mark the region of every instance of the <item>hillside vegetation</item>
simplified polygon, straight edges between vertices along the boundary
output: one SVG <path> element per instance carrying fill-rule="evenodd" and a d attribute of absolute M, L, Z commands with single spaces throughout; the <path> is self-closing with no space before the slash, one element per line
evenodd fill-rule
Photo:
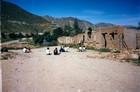
<path fill-rule="evenodd" d="M 54 28 L 56 28 L 56 25 L 54 25 L 41 17 L 30 13 L 30 12 L 27 11 L 14 4 L 8 2 L 2 1 L 1 2 L 1 19 L 2 23 L 1 26 L 2 32 L 28 32 L 37 31 L 41 32 L 47 30 L 45 31 L 49 31 L 53 29 Z"/>
<path fill-rule="evenodd" d="M 65 25 L 70 25 L 72 27 L 76 19 L 78 23 L 80 28 L 84 30 L 88 29 L 90 27 L 93 29 L 97 28 L 95 26 L 95 25 L 87 21 L 78 19 L 78 18 L 71 17 L 57 18 L 46 15 L 44 16 L 43 17 L 43 18 L 50 22 L 53 22 L 57 24 L 61 27 L 64 28 Z"/>

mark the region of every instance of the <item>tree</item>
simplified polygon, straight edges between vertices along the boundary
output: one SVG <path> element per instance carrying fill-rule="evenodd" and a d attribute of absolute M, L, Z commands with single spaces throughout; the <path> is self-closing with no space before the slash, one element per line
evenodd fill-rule
<path fill-rule="evenodd" d="M 30 36 L 33 37 L 34 35 L 35 34 L 31 32 Z"/>
<path fill-rule="evenodd" d="M 140 21 L 138 24 L 138 29 L 140 29 Z"/>
<path fill-rule="evenodd" d="M 21 33 L 20 33 L 16 35 L 18 36 L 16 37 L 20 38 L 23 38 L 25 36 Z"/>
<path fill-rule="evenodd" d="M 27 32 L 25 35 L 26 38 L 30 38 L 30 36 Z"/>
<path fill-rule="evenodd" d="M 7 36 L 10 36 L 8 37 L 15 40 L 16 38 L 17 40 L 17 36 L 14 32 L 12 33 L 11 33 Z"/>
<path fill-rule="evenodd" d="M 53 35 L 57 37 L 59 37 L 63 35 L 63 31 L 61 27 L 56 28 L 58 29 L 53 30 Z"/>
<path fill-rule="evenodd" d="M 44 38 L 49 35 L 50 35 L 50 32 L 44 32 L 43 37 L 44 35 Z"/>
<path fill-rule="evenodd" d="M 43 35 L 45 40 L 49 42 L 53 41 L 53 38 L 51 34 L 49 33 L 51 32 L 45 32 Z"/>
<path fill-rule="evenodd" d="M 4 39 L 6 39 L 6 36 L 4 32 L 1 32 L 1 37 Z"/>
<path fill-rule="evenodd" d="M 78 24 L 78 20 L 76 19 L 74 22 L 73 27 L 76 32 L 76 35 L 80 33 L 82 33 L 82 29 L 80 28 Z"/>
<path fill-rule="evenodd" d="M 70 33 L 72 29 L 70 26 L 70 24 L 66 25 L 65 23 L 63 34 L 63 36 L 70 36 Z"/>
<path fill-rule="evenodd" d="M 34 35 L 33 38 L 34 44 L 40 44 L 41 45 L 43 43 L 44 37 L 40 35 Z"/>
<path fill-rule="evenodd" d="M 89 37 L 90 38 L 91 38 L 92 30 L 92 28 L 90 26 L 88 29 L 88 33 L 87 33 Z"/>

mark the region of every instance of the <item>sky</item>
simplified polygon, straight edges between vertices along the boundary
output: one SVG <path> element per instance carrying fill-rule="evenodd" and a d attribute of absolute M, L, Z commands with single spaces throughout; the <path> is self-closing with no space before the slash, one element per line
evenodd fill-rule
<path fill-rule="evenodd" d="M 138 26 L 138 22 L 140 22 L 140 0 L 4 0 L 13 3 L 34 14 L 41 16 L 47 15 L 60 18 L 63 17 L 74 17 L 79 18 L 79 19 L 88 21 L 94 24 L 101 22 L 114 23 L 112 24 L 121 25 L 131 25 Z"/>

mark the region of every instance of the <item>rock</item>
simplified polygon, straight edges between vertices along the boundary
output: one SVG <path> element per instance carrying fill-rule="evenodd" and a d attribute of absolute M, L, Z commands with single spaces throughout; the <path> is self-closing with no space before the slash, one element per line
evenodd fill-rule
<path fill-rule="evenodd" d="M 137 54 L 131 54 L 131 58 L 134 59 L 139 59 L 139 55 Z"/>
<path fill-rule="evenodd" d="M 118 58 L 119 59 L 139 59 L 139 55 L 137 54 L 120 54 Z"/>

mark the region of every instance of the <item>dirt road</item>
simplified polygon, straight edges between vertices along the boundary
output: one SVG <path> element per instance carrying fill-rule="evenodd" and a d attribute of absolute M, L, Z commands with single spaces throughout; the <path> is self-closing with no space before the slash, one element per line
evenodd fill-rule
<path fill-rule="evenodd" d="M 10 60 L 2 61 L 2 74 L 3 92 L 139 92 L 140 90 L 140 67 L 132 65 L 128 63 L 122 63 L 118 61 L 109 60 L 103 59 L 97 59 L 87 58 L 87 55 L 93 55 L 98 52 L 91 51 L 83 52 L 77 52 L 76 49 L 69 49 L 70 52 L 66 53 L 62 53 L 62 54 L 58 56 L 50 55 L 52 56 L 45 55 L 45 52 L 46 48 L 39 48 L 41 49 L 37 49 L 31 50 L 34 52 L 32 53 L 24 53 L 23 54 L 21 50 L 13 51 L 19 54 L 16 58 Z M 51 51 L 55 48 L 54 47 L 50 47 Z"/>

